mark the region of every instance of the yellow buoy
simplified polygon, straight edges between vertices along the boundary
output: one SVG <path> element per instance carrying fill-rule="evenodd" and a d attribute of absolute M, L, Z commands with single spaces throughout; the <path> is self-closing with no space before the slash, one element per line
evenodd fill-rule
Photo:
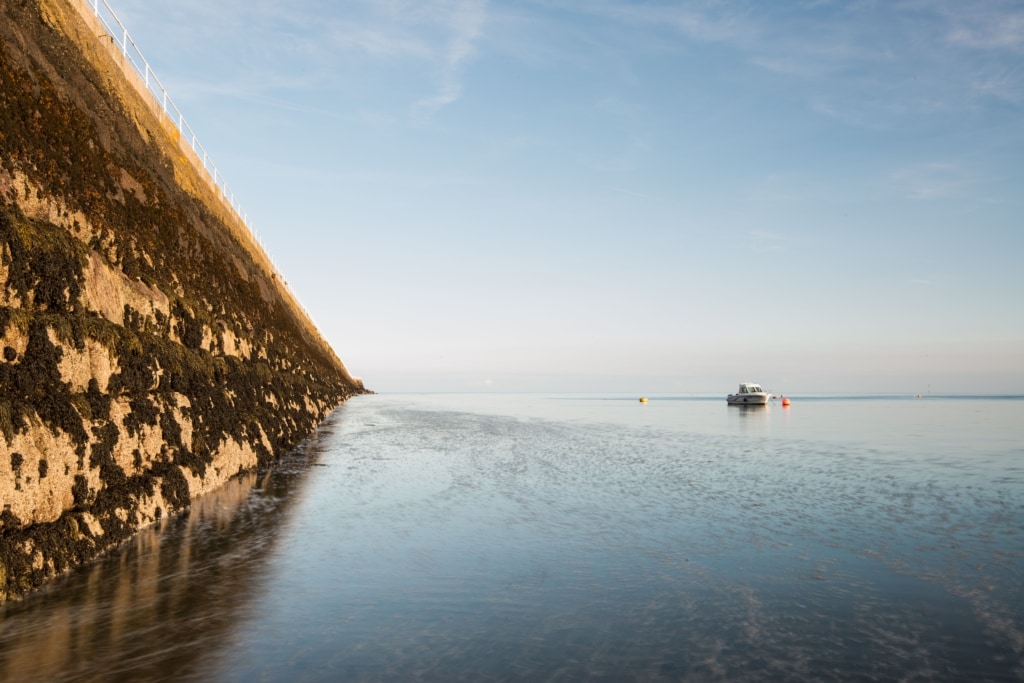
<path fill-rule="evenodd" d="M 647 397 L 640 397 L 639 402 L 642 403 L 647 403 L 648 401 Z"/>

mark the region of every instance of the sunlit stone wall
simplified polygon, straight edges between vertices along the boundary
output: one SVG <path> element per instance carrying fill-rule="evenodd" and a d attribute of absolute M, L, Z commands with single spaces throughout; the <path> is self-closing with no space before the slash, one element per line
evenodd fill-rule
<path fill-rule="evenodd" d="M 116 51 L 97 38 L 97 28 L 72 0 L 28 0 L 0 3 L 0 601 L 21 595 L 56 575 L 88 561 L 155 520 L 189 506 L 192 500 L 295 446 L 341 401 L 363 390 L 290 295 L 243 224 L 183 150 L 176 131 L 126 73 Z"/>

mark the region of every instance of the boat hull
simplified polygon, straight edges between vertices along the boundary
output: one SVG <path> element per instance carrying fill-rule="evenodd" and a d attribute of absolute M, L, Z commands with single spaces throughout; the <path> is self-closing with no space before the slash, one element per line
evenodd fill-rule
<path fill-rule="evenodd" d="M 727 403 L 730 405 L 766 405 L 770 398 L 770 394 L 764 393 L 749 393 L 747 394 L 731 394 L 727 396 Z"/>

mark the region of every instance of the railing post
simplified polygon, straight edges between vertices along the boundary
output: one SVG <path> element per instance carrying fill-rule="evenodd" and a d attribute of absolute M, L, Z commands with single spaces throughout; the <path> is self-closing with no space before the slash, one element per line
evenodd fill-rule
<path fill-rule="evenodd" d="M 312 319 L 303 305 L 291 291 L 280 272 L 276 262 L 270 255 L 265 244 L 248 217 L 243 211 L 240 203 L 219 173 L 205 149 L 198 141 L 195 133 L 188 125 L 182 113 L 177 107 L 155 73 L 130 37 L 126 28 L 106 0 L 80 0 L 88 6 L 90 5 L 99 22 L 109 31 L 103 38 L 110 38 L 112 45 L 116 45 L 116 33 L 119 28 L 122 32 L 121 47 L 122 56 L 128 60 L 137 74 L 142 75 L 149 95 L 155 103 L 158 98 L 152 84 L 160 89 L 160 102 L 166 115 L 172 110 L 177 114 L 177 126 L 180 133 L 191 136 L 191 149 L 197 161 L 199 150 L 202 150 L 202 170 L 211 176 L 215 189 L 223 191 L 223 199 L 247 229 L 250 238 L 270 264 L 272 273 L 278 277 L 281 283 L 312 324 Z M 106 13 L 101 14 L 99 7 L 102 1 Z M 131 42 L 133 55 L 128 56 L 128 46 Z"/>

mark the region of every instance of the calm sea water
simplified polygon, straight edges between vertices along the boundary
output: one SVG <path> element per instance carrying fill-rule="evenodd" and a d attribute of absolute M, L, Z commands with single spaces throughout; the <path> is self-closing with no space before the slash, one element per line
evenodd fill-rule
<path fill-rule="evenodd" d="M 495 395 L 382 395 L 355 398 L 332 415 L 315 437 L 269 472 L 247 477 L 198 502 L 189 514 L 144 533 L 119 551 L 24 602 L 0 608 L 0 681 L 327 681 L 1024 680 L 1024 398 L 796 398 L 791 407 L 738 408 L 717 400 L 655 396 L 644 406 L 634 398 Z"/>

